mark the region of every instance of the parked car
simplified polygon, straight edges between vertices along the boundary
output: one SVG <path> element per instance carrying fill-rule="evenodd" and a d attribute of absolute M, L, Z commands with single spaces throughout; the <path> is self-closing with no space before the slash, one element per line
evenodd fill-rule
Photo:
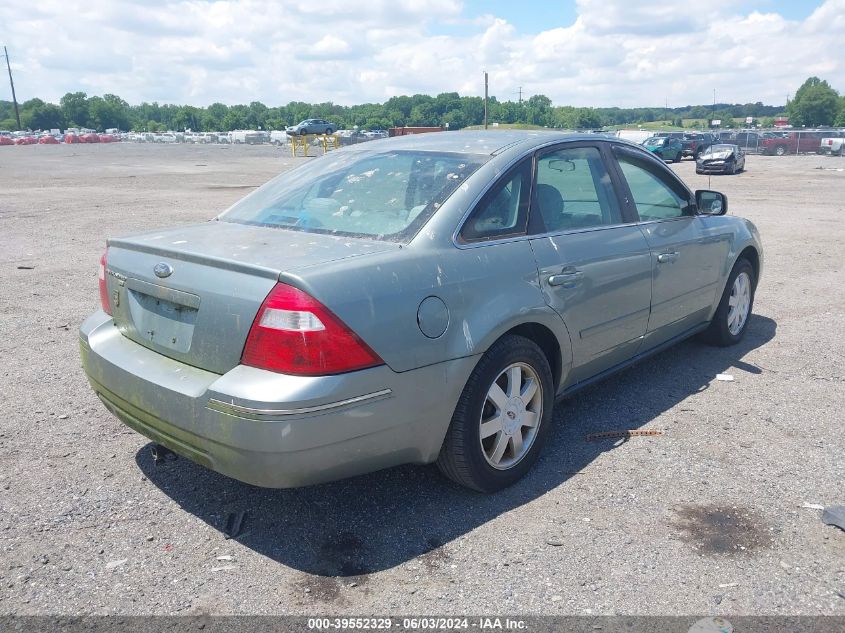
<path fill-rule="evenodd" d="M 13 139 L 11 137 L 3 135 L 0 135 L 0 146 L 5 145 L 14 145 L 15 143 Z"/>
<path fill-rule="evenodd" d="M 27 135 L 25 136 L 21 136 L 15 139 L 14 142 L 15 145 L 26 145 L 37 144 L 37 139 L 33 136 Z"/>
<path fill-rule="evenodd" d="M 713 134 L 709 133 L 685 133 L 681 139 L 683 155 L 689 157 L 698 158 L 702 151 L 719 140 Z"/>
<path fill-rule="evenodd" d="M 38 144 L 60 144 L 60 141 L 51 135 L 42 135 L 38 140 Z"/>
<path fill-rule="evenodd" d="M 287 144 L 288 139 L 286 131 L 282 130 L 274 130 L 270 132 L 269 142 L 277 146 Z"/>
<path fill-rule="evenodd" d="M 77 143 L 81 143 L 80 136 L 74 133 L 66 133 L 64 136 L 64 143 L 68 144 Z"/>
<path fill-rule="evenodd" d="M 100 136 L 96 133 L 84 133 L 79 138 L 79 142 L 84 143 L 100 143 Z"/>
<path fill-rule="evenodd" d="M 828 136 L 821 139 L 819 153 L 834 155 L 845 156 L 845 132 L 833 133 L 832 131 Z"/>
<path fill-rule="evenodd" d="M 595 135 L 509 131 L 407 135 L 345 147 L 279 175 L 211 222 L 110 240 L 99 266 L 100 308 L 80 328 L 82 364 L 92 387 L 115 417 L 156 443 L 209 468 L 258 486 L 291 487 L 331 480 L 405 463 L 437 463 L 444 474 L 469 488 L 491 492 L 514 483 L 534 465 L 554 422 L 555 401 L 697 332 L 719 346 L 738 343 L 747 329 L 764 256 L 756 227 L 745 219 L 725 216 L 729 202 L 721 192 L 689 190 L 665 163 L 640 146 Z"/>
<path fill-rule="evenodd" d="M 825 133 L 816 131 L 802 131 L 789 132 L 782 136 L 778 135 L 765 138 L 760 141 L 759 149 L 762 154 L 781 156 L 788 154 L 805 153 L 819 153 L 820 142 Z"/>
<path fill-rule="evenodd" d="M 287 128 L 286 133 L 290 135 L 323 134 L 332 134 L 337 130 L 337 126 L 329 122 L 322 119 L 306 119 L 294 126 Z"/>
<path fill-rule="evenodd" d="M 678 139 L 669 137 L 652 137 L 645 140 L 642 144 L 647 150 L 664 160 L 674 162 L 680 162 L 683 152 L 681 143 Z"/>
<path fill-rule="evenodd" d="M 746 158 L 744 150 L 739 146 L 735 144 L 715 144 L 704 150 L 696 161 L 696 174 L 710 173 L 735 174 L 744 171 Z"/>

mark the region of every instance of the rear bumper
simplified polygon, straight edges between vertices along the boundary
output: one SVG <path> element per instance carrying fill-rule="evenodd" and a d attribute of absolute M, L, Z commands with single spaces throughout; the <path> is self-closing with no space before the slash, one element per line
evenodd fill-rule
<path fill-rule="evenodd" d="M 203 466 L 242 481 L 264 487 L 294 487 L 338 479 L 404 463 L 427 463 L 436 459 L 460 392 L 477 359 L 472 357 L 399 373 L 385 366 L 335 376 L 315 377 L 288 376 L 240 365 L 223 376 L 192 367 L 156 353 L 122 336 L 109 316 L 99 311 L 84 322 L 80 330 L 80 348 L 83 366 L 93 389 L 111 412 L 130 428 Z"/>

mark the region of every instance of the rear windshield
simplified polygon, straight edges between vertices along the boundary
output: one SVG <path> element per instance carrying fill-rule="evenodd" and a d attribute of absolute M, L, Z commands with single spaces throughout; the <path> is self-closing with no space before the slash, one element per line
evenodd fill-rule
<path fill-rule="evenodd" d="M 319 233 L 393 241 L 403 241 L 413 236 L 425 222 L 460 185 L 486 160 L 486 156 L 416 151 L 373 152 L 369 151 L 340 151 L 309 162 L 301 167 L 281 174 L 236 204 L 218 218 L 222 221 Z"/>

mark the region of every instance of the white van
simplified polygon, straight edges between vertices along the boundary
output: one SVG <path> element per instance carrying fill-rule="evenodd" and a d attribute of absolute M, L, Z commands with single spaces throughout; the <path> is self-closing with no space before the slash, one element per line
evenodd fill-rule
<path fill-rule="evenodd" d="M 635 143 L 640 144 L 647 139 L 658 134 L 654 131 L 638 130 L 619 130 L 616 134 L 617 138 Z"/>

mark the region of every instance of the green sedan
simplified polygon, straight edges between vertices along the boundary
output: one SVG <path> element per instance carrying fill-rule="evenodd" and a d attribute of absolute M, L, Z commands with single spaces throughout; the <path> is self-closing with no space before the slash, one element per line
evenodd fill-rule
<path fill-rule="evenodd" d="M 682 145 L 678 139 L 670 137 L 652 137 L 645 140 L 642 144 L 647 150 L 653 153 L 665 161 L 680 162 L 682 155 Z"/>

